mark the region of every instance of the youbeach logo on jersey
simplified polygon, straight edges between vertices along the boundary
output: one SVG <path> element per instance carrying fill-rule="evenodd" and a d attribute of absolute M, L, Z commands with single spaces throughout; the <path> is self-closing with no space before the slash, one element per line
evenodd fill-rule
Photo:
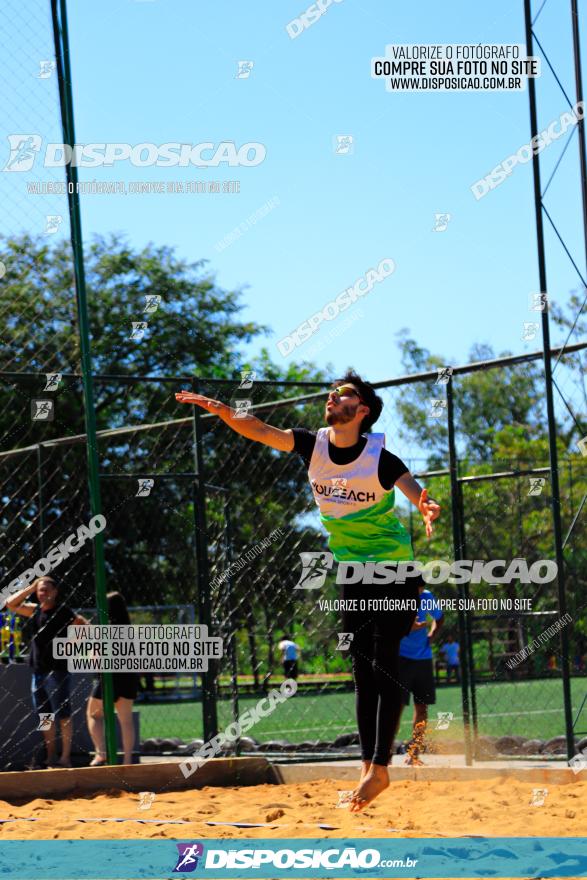
<path fill-rule="evenodd" d="M 395 262 L 390 258 L 383 258 L 379 263 L 376 269 L 370 268 L 350 286 L 337 295 L 334 300 L 330 301 L 319 311 L 303 322 L 291 333 L 277 342 L 277 348 L 283 357 L 289 356 L 294 350 L 305 342 L 316 332 L 324 321 L 332 321 L 357 301 L 357 299 L 364 296 L 371 291 L 376 284 L 382 282 L 395 271 Z"/>
<path fill-rule="evenodd" d="M 134 145 L 126 143 L 95 143 L 70 145 L 62 143 L 47 143 L 42 162 L 44 167 L 62 167 L 66 165 L 89 168 L 111 167 L 118 163 L 128 161 L 135 167 L 217 167 L 222 164 L 232 167 L 252 167 L 261 164 L 266 156 L 266 146 L 257 142 L 248 142 L 239 147 L 232 141 L 216 143 L 208 142 L 193 144 L 174 142 L 158 144 L 144 142 Z M 42 146 L 42 137 L 38 134 L 8 134 L 10 154 L 3 169 L 4 172 L 27 172 L 32 169 Z"/>
<path fill-rule="evenodd" d="M 329 498 L 341 498 L 341 503 L 350 502 L 355 502 L 366 503 L 375 502 L 375 493 L 361 490 L 356 491 L 348 486 L 346 478 L 334 478 L 331 486 L 312 480 L 311 483 L 314 493 Z"/>
<path fill-rule="evenodd" d="M 457 584 L 470 583 L 508 584 L 513 582 L 538 584 L 549 583 L 556 578 L 558 570 L 556 563 L 551 560 L 538 560 L 531 564 L 521 557 L 509 561 L 503 559 L 486 561 L 480 560 L 457 560 L 451 563 L 443 560 L 432 560 L 424 564 L 417 560 L 392 562 L 338 562 L 335 584 L 349 584 L 384 585 L 392 583 L 403 585 L 414 579 L 435 585 L 443 583 Z M 299 554 L 302 564 L 302 572 L 294 589 L 312 590 L 323 586 L 329 571 L 333 569 L 334 559 L 333 554 L 327 551 L 311 552 L 306 551 Z"/>

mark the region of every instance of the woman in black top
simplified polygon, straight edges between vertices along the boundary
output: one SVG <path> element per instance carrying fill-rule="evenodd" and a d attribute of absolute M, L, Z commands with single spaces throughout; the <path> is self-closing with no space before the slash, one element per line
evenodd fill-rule
<path fill-rule="evenodd" d="M 53 657 L 52 643 L 55 637 L 67 637 L 67 626 L 85 625 L 89 622 L 60 600 L 58 583 L 51 577 L 41 577 L 12 597 L 7 603 L 8 609 L 23 616 L 31 618 L 32 636 L 29 661 L 32 668 L 32 697 L 35 713 L 51 717 L 40 718 L 40 728 L 45 742 L 47 765 L 71 767 L 71 748 L 73 732 L 69 694 L 70 675 L 67 669 L 67 660 Z M 56 762 L 56 742 L 54 718 L 59 719 L 62 751 L 60 759 Z M 38 604 L 25 601 L 36 591 Z"/>
<path fill-rule="evenodd" d="M 115 708 L 119 718 L 124 756 L 123 764 L 131 764 L 134 745 L 134 729 L 132 716 L 133 702 L 137 697 L 138 677 L 133 673 L 112 673 Z M 101 679 L 97 679 L 87 705 L 87 719 L 88 729 L 95 748 L 95 756 L 89 766 L 98 766 L 106 764 L 107 758 L 105 743 Z M 130 625 L 130 619 L 124 597 L 118 592 L 111 592 L 107 594 L 108 606 L 108 619 L 110 625 Z"/>

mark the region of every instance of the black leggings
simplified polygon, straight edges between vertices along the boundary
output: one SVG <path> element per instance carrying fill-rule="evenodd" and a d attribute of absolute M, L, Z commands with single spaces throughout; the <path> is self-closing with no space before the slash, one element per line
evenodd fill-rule
<path fill-rule="evenodd" d="M 362 756 L 362 760 L 385 766 L 389 764 L 394 739 L 399 723 L 402 706 L 402 691 L 399 679 L 399 647 L 401 638 L 408 634 L 416 617 L 419 595 L 417 586 L 384 586 L 367 588 L 361 584 L 344 585 L 343 596 L 344 600 L 356 600 L 356 609 L 343 610 L 343 631 L 353 633 L 353 638 L 350 645 L 356 696 L 356 711 Z M 369 600 L 410 600 L 408 610 L 373 610 L 374 605 L 369 608 Z M 366 607 L 361 611 L 361 600 L 366 600 Z"/>

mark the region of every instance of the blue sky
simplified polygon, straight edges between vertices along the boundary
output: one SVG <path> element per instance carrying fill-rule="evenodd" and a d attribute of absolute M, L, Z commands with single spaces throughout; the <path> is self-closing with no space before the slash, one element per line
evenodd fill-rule
<path fill-rule="evenodd" d="M 174 246 L 180 256 L 194 261 L 205 257 L 222 287 L 244 286 L 245 317 L 270 325 L 275 333 L 264 341 L 276 361 L 286 364 L 275 344 L 385 257 L 394 259 L 396 271 L 358 303 L 362 316 L 312 358 L 322 367 L 331 362 L 336 372 L 351 363 L 368 377 L 378 381 L 401 372 L 394 334 L 407 327 L 419 342 L 452 363 L 464 362 L 473 343 L 489 343 L 497 351 L 529 351 L 541 345 L 521 340 L 523 322 L 537 318 L 528 311 L 528 296 L 538 288 L 531 164 L 519 165 L 502 185 L 477 202 L 469 187 L 530 139 L 527 92 L 391 93 L 370 76 L 370 58 L 383 55 L 387 43 L 524 43 L 523 3 L 503 0 L 484 5 L 457 0 L 450 3 L 391 4 L 383 0 L 334 2 L 317 22 L 292 41 L 284 26 L 306 8 L 303 2 L 202 4 L 187 0 L 102 0 L 99 9 L 72 3 L 69 10 L 77 142 L 145 142 L 260 142 L 267 148 L 263 163 L 251 168 L 134 168 L 127 162 L 113 168 L 80 169 L 80 179 L 139 181 L 240 180 L 240 194 L 87 195 L 82 197 L 84 236 L 120 231 L 138 248 L 148 242 Z M 55 83 L 34 78 L 39 60 L 52 50 L 42 3 L 27 0 L 34 13 L 27 28 L 10 25 L 14 57 L 25 59 L 19 100 L 10 103 L 9 131 L 38 131 L 48 140 L 62 140 L 45 96 Z M 582 271 L 585 261 L 582 245 L 576 132 L 546 200 Z M 566 0 L 547 0 L 535 28 L 573 102 L 574 88 L 569 8 Z M 564 303 L 578 279 L 549 230 L 548 282 L 554 300 Z M 36 196 L 1 218 L 13 230 L 39 231 L 39 215 L 53 212 L 58 200 Z M 567 105 L 545 64 L 538 88 L 541 128 L 558 117 Z M 219 252 L 215 245 L 271 198 L 279 203 L 234 243 Z M 561 138 L 542 153 L 542 180 L 547 181 L 567 139 Z M 301 361 L 344 319 L 342 315 L 290 356 Z M 335 155 L 333 138 L 350 134 L 354 141 L 353 155 Z M 1 175 L 13 207 L 16 184 L 22 185 L 23 175 Z M 452 214 L 446 232 L 432 232 L 436 211 Z M 235 78 L 239 59 L 255 62 L 249 79 Z"/>

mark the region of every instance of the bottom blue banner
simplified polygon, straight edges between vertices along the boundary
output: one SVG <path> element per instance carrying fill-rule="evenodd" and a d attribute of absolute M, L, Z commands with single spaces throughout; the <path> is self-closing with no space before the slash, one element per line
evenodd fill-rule
<path fill-rule="evenodd" d="M 187 875 L 210 878 L 344 878 L 362 876 L 376 878 L 524 878 L 587 877 L 587 838 L 479 838 L 379 839 L 313 839 L 195 840 L 5 841 L 0 848 L 0 874 L 18 880 L 126 880 L 138 878 L 177 878 Z"/>

